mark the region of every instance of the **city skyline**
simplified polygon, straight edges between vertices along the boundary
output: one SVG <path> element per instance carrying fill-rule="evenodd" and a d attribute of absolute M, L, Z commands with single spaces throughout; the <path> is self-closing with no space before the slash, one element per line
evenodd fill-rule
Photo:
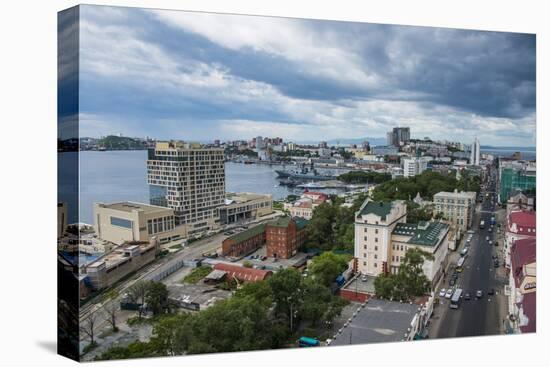
<path fill-rule="evenodd" d="M 60 122 L 79 120 L 80 136 L 97 136 L 121 133 L 127 136 L 153 136 L 159 139 L 173 137 L 202 141 L 215 137 L 225 140 L 239 139 L 243 135 L 279 136 L 288 141 L 346 139 L 352 136 L 383 137 L 392 126 L 410 126 L 415 138 L 429 136 L 436 141 L 451 136 L 461 136 L 465 142 L 471 142 L 476 135 L 484 144 L 498 146 L 535 146 L 535 35 L 525 34 L 344 22 L 108 7 L 82 6 L 80 16 L 80 91 L 83 101 L 77 110 L 61 111 Z"/>

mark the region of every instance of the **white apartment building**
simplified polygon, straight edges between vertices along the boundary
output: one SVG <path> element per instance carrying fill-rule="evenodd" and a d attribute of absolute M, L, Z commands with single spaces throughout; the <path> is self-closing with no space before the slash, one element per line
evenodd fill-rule
<path fill-rule="evenodd" d="M 391 235 L 395 226 L 399 223 L 406 223 L 406 219 L 407 213 L 405 201 L 400 200 L 387 203 L 374 201 L 367 199 L 355 214 L 355 233 L 354 250 L 356 261 L 356 270 L 366 275 L 376 276 L 383 272 L 389 271 L 389 259 L 391 259 Z"/>
<path fill-rule="evenodd" d="M 455 188 L 454 192 L 440 192 L 434 195 L 433 200 L 435 207 L 435 213 L 442 213 L 445 219 L 456 225 L 459 230 L 463 232 L 472 226 L 476 203 L 476 192 L 471 191 L 467 192 L 462 191 L 458 192 Z"/>
<path fill-rule="evenodd" d="M 225 177 L 224 148 L 206 147 L 198 143 L 190 143 L 179 141 L 170 141 L 168 142 L 157 142 L 154 149 L 150 149 L 147 163 L 148 181 L 150 188 L 150 198 L 151 204 L 167 207 L 173 209 L 177 225 L 184 224 L 187 228 L 187 234 L 190 235 L 219 227 L 220 218 L 219 209 L 225 202 Z"/>
<path fill-rule="evenodd" d="M 433 256 L 433 259 L 424 261 L 423 268 L 424 273 L 433 286 L 435 285 L 442 275 L 442 271 L 447 266 L 448 242 L 448 237 L 450 226 L 444 222 L 436 221 L 427 222 L 423 221 L 416 224 L 401 223 L 397 224 L 392 233 L 391 258 L 389 269 L 390 273 L 396 274 L 407 251 L 413 248 L 417 248 L 429 253 Z"/>
<path fill-rule="evenodd" d="M 400 200 L 389 203 L 378 202 L 367 199 L 356 214 L 355 219 L 355 254 L 357 271 L 370 276 L 377 276 L 383 273 L 397 273 L 397 272 L 408 249 L 419 248 L 433 255 L 435 259 L 424 261 L 423 272 L 431 283 L 435 284 L 442 274 L 447 262 L 449 225 L 443 222 L 435 221 L 412 224 L 406 223 L 407 210 L 405 202 Z"/>
<path fill-rule="evenodd" d="M 404 177 L 412 177 L 422 173 L 427 169 L 427 165 L 431 158 L 432 157 L 408 157 L 403 159 L 403 173 Z"/>

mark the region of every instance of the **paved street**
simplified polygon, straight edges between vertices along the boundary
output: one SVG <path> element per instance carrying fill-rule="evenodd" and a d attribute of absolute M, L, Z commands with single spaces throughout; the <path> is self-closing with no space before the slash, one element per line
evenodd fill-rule
<path fill-rule="evenodd" d="M 472 229 L 476 231 L 473 235 L 470 248 L 465 261 L 464 269 L 457 281 L 458 287 L 470 293 L 472 300 L 463 299 L 458 309 L 449 309 L 449 299 L 442 299 L 442 303 L 436 307 L 430 328 L 430 338 L 437 338 L 504 334 L 504 322 L 507 312 L 507 300 L 504 294 L 504 286 L 506 282 L 506 278 L 501 248 L 502 242 L 498 246 L 488 245 L 487 236 L 494 242 L 499 221 L 494 227 L 493 231 L 489 232 L 491 217 L 495 208 L 493 201 L 494 194 L 490 194 L 475 213 Z M 500 265 L 497 269 L 493 264 L 493 255 L 498 256 Z M 453 256 L 454 264 L 459 256 L 458 252 L 464 248 L 463 243 Z M 477 299 L 475 295 L 477 290 L 482 290 L 484 294 L 481 299 Z M 448 277 L 440 287 L 448 289 Z M 485 221 L 485 228 L 479 229 L 480 220 Z M 495 295 L 487 295 L 490 289 L 495 289 Z M 489 191 L 494 191 L 494 181 L 489 188 Z M 501 219 L 503 215 L 497 215 L 496 220 Z"/>

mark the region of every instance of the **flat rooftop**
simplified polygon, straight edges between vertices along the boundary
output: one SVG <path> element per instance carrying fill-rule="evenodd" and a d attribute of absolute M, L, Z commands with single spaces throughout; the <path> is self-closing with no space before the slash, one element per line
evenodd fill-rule
<path fill-rule="evenodd" d="M 103 255 L 87 265 L 87 268 L 95 268 L 101 266 L 104 262 L 107 269 L 124 263 L 129 261 L 131 259 L 125 253 L 128 251 L 132 251 L 138 248 L 141 254 L 146 250 L 155 246 L 149 242 L 135 242 L 121 245 L 117 247 L 110 252 Z"/>
<path fill-rule="evenodd" d="M 433 247 L 439 243 L 443 234 L 447 233 L 449 226 L 448 224 L 441 222 L 428 222 L 422 221 L 417 224 L 402 223 L 398 223 L 395 227 L 392 233 L 397 235 L 408 236 L 410 237 L 407 243 Z"/>
<path fill-rule="evenodd" d="M 360 307 L 356 315 L 348 325 L 343 328 L 341 333 L 337 334 L 330 345 L 332 346 L 339 345 L 360 344 L 402 341 L 416 314 L 419 306 L 415 304 L 403 303 L 374 299 L 370 299 L 364 307 Z"/>
<path fill-rule="evenodd" d="M 227 193 L 226 196 L 226 205 L 246 203 L 247 202 L 260 199 L 267 200 L 267 199 L 271 199 L 271 195 L 265 195 L 253 193 L 249 193 L 246 192 L 242 193 Z"/>
<path fill-rule="evenodd" d="M 125 202 L 121 202 L 106 204 L 101 203 L 100 205 L 105 208 L 126 212 L 130 213 L 136 210 L 141 210 L 147 213 L 161 212 L 162 211 L 171 210 L 170 208 L 162 207 L 143 203 L 131 202 L 127 201 Z"/>

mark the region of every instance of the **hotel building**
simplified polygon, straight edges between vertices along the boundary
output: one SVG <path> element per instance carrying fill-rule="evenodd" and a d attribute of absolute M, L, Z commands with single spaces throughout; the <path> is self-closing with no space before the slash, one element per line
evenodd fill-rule
<path fill-rule="evenodd" d="M 151 204 L 170 208 L 174 210 L 175 225 L 185 225 L 187 235 L 190 235 L 219 227 L 220 221 L 219 208 L 225 203 L 225 179 L 224 148 L 207 147 L 198 143 L 190 143 L 179 141 L 171 141 L 169 142 L 157 142 L 155 148 L 149 150 L 147 163 L 148 181 L 150 188 L 150 200 Z"/>

